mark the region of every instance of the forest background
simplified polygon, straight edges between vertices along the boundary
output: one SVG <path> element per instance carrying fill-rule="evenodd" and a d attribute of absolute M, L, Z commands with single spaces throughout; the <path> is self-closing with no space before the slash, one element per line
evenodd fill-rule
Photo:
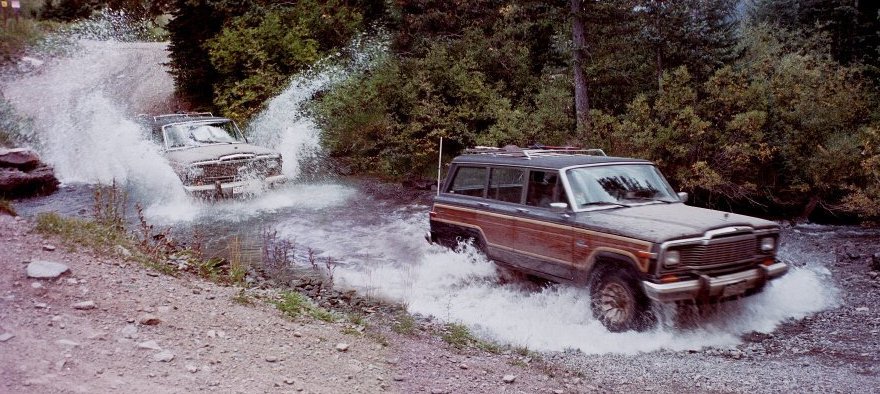
<path fill-rule="evenodd" d="M 574 0 L 563 1 L 415 0 L 158 0 L 48 0 L 26 3 L 24 15 L 37 21 L 4 27 L 0 33 L 0 61 L 8 62 L 46 31 L 111 10 L 142 26 L 151 39 L 170 40 L 170 65 L 180 96 L 195 110 L 211 110 L 247 123 L 269 100 L 279 94 L 293 78 L 364 37 L 380 38 L 385 48 L 371 67 L 363 68 L 312 98 L 309 110 L 321 128 L 325 155 L 354 173 L 399 180 L 435 176 L 439 140 L 443 136 L 445 160 L 474 145 L 572 145 L 601 148 L 612 155 L 646 158 L 657 163 L 676 188 L 690 193 L 693 204 L 777 217 L 800 218 L 859 218 L 870 221 L 880 216 L 880 3 L 858 0 Z"/>

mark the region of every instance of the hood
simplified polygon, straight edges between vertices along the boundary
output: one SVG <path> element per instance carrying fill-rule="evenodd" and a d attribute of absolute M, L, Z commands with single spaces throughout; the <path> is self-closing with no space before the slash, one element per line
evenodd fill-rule
<path fill-rule="evenodd" d="M 623 208 L 618 208 L 578 213 L 575 218 L 579 223 L 589 228 L 600 228 L 606 231 L 610 230 L 619 235 L 658 243 L 670 240 L 702 236 L 706 231 L 723 227 L 746 226 L 757 229 L 764 228 L 779 227 L 774 222 L 754 217 L 689 206 L 682 203 L 667 204 L 663 203 Z"/>
<path fill-rule="evenodd" d="M 243 143 L 234 143 L 232 144 L 215 144 L 168 151 L 164 153 L 165 157 L 171 162 L 184 165 L 196 162 L 216 160 L 233 155 L 262 155 L 279 154 L 275 150 Z"/>

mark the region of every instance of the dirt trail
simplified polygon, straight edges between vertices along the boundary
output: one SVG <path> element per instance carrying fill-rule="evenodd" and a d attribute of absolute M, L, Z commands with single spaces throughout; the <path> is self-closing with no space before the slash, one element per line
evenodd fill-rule
<path fill-rule="evenodd" d="M 43 248 L 53 242 L 31 232 L 29 223 L 0 215 L 0 261 L 4 265 L 0 278 L 0 333 L 15 335 L 0 343 L 0 391 L 21 393 L 74 392 L 189 392 L 207 390 L 225 392 L 264 392 L 299 391 L 328 393 L 351 392 L 379 392 L 391 382 L 387 349 L 370 339 L 342 334 L 339 325 L 289 321 L 265 302 L 250 307 L 233 302 L 238 290 L 191 278 L 176 278 L 157 274 L 130 262 L 97 256 L 58 245 L 54 252 Z M 57 279 L 46 280 L 26 278 L 24 261 L 46 260 L 67 264 L 71 270 Z M 93 300 L 96 309 L 75 309 L 74 304 Z M 140 321 L 147 315 L 155 316 L 160 322 L 152 326 Z M 340 342 L 350 345 L 344 352 L 335 349 Z"/>

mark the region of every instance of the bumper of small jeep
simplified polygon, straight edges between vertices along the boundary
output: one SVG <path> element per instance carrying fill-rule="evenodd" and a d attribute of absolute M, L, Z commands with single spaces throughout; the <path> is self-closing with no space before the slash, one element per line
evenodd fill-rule
<path fill-rule="evenodd" d="M 213 184 L 197 185 L 185 185 L 184 187 L 187 192 L 193 195 L 204 197 L 232 197 L 242 195 L 251 194 L 263 189 L 272 188 L 287 181 L 286 175 L 277 175 L 264 178 L 261 180 L 245 180 L 221 183 L 219 181 Z"/>
<path fill-rule="evenodd" d="M 790 269 L 786 263 L 778 261 L 768 266 L 761 265 L 755 268 L 729 274 L 717 276 L 700 275 L 698 279 L 687 280 L 669 283 L 655 283 L 647 281 L 642 282 L 645 293 L 650 299 L 660 302 L 686 301 L 701 302 L 716 301 L 760 292 L 768 281 L 782 276 Z"/>

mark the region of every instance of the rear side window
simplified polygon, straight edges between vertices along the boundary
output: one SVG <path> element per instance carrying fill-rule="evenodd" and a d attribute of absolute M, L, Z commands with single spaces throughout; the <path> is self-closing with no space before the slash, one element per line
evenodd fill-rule
<path fill-rule="evenodd" d="M 561 194 L 562 187 L 559 181 L 558 173 L 554 171 L 534 171 L 530 171 L 526 197 L 526 205 L 549 208 L 551 203 L 557 202 L 561 202 Z"/>
<path fill-rule="evenodd" d="M 456 172 L 452 182 L 447 192 L 462 195 L 479 197 L 483 197 L 487 178 L 487 169 L 484 167 L 459 167 Z"/>
<path fill-rule="evenodd" d="M 524 184 L 524 170 L 515 168 L 492 168 L 488 193 L 488 198 L 506 202 L 520 203 L 521 201 Z"/>

